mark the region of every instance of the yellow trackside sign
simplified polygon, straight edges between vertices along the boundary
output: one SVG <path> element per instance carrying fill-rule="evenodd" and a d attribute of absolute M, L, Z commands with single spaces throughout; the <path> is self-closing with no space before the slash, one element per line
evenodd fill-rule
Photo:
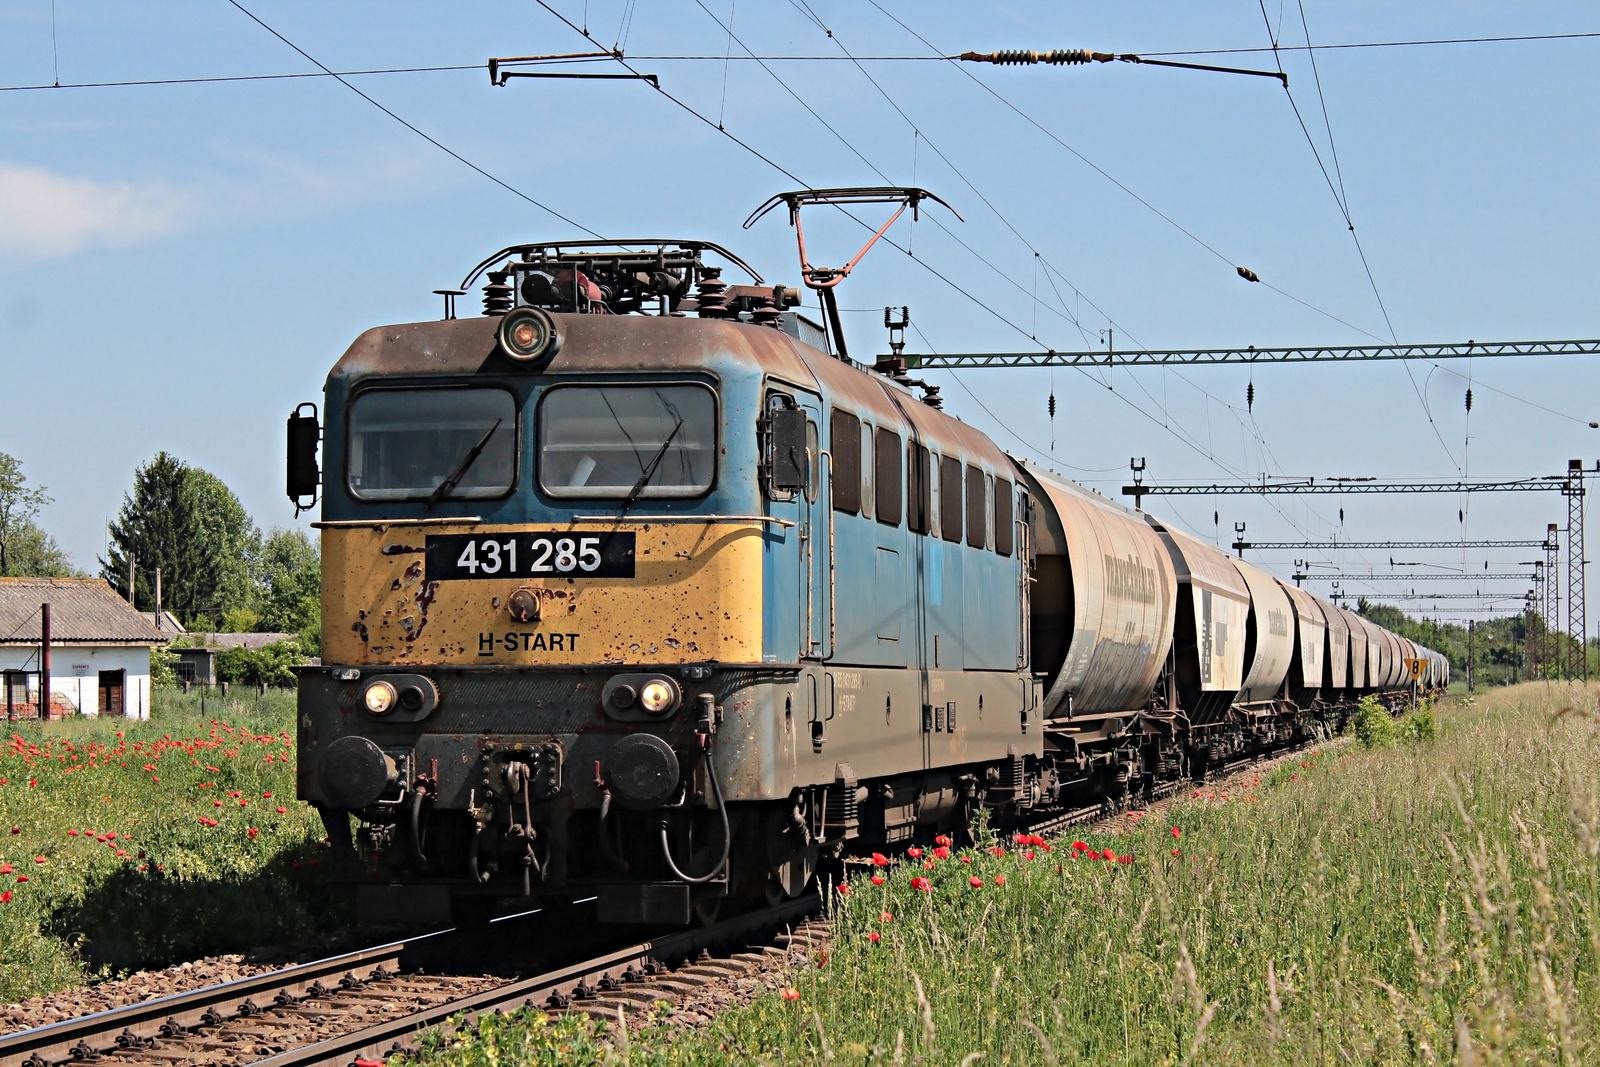
<path fill-rule="evenodd" d="M 1415 680 L 1420 680 L 1427 660 L 1419 658 L 1413 658 L 1407 660 L 1411 676 Z"/>

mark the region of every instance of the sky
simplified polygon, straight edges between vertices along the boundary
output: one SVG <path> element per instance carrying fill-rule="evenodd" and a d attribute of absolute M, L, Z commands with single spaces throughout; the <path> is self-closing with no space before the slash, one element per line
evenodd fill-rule
<path fill-rule="evenodd" d="M 1094 349 L 1109 331 L 1118 350 L 1596 337 L 1600 38 L 1307 50 L 1303 46 L 1600 32 L 1593 6 L 1555 3 L 1116 3 L 787 0 L 564 0 L 435 4 L 179 0 L 155 6 L 69 0 L 0 0 L 0 442 L 53 497 L 40 522 L 91 572 L 135 467 L 164 449 L 223 478 L 263 529 L 296 525 L 283 491 L 283 421 L 364 328 L 439 317 L 438 288 L 453 286 L 484 256 L 512 242 L 583 235 L 701 237 L 735 249 L 772 283 L 799 281 L 793 234 L 780 211 L 743 230 L 745 216 L 771 194 L 800 186 L 916 184 L 952 205 L 900 221 L 839 290 L 853 356 L 886 352 L 882 307 L 910 307 L 912 352 Z M 1136 456 L 1149 482 L 1240 481 L 1273 476 L 1440 480 L 1542 476 L 1600 457 L 1600 373 L 1587 356 L 1242 368 L 928 371 L 952 412 L 1019 454 L 1116 497 Z M 1242 521 L 1252 541 L 1527 539 L 1567 516 L 1557 493 L 1392 496 L 1151 498 L 1149 511 L 1224 546 Z M 1303 558 L 1355 594 L 1404 586 L 1347 577 L 1398 563 L 1525 574 L 1533 549 L 1434 552 L 1282 552 L 1251 557 L 1286 577 Z M 968 50 L 1080 48 L 1127 54 L 1268 48 L 1177 59 L 1288 73 L 1288 81 L 1130 64 L 998 67 L 937 59 Z M 661 80 L 489 82 L 488 58 L 621 49 L 631 68 Z M 865 237 L 846 220 L 818 214 L 806 229 L 815 260 L 845 262 Z M 462 70 L 73 88 L 79 83 L 318 73 L 319 63 L 337 72 L 439 66 Z M 1417 590 L 1524 592 L 1527 581 L 1465 583 L 1441 578 Z M 1399 602 L 1444 618 L 1468 616 L 1473 601 Z M 562 70 L 626 73 L 611 59 Z"/>

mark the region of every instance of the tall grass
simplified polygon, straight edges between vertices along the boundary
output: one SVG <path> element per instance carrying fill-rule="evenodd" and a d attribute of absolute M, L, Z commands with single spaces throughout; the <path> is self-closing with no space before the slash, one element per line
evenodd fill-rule
<path fill-rule="evenodd" d="M 245 694 L 224 701 L 208 696 L 202 717 L 199 695 L 158 689 L 150 721 L 87 718 L 10 724 L 0 748 L 0 1000 L 10 1001 L 80 983 L 95 977 L 314 933 L 327 917 L 315 845 L 323 830 L 313 811 L 294 800 L 294 693 Z"/>
<path fill-rule="evenodd" d="M 1189 795 L 1162 820 L 1126 818 L 1126 832 L 1038 845 L 998 842 L 944 859 L 925 854 L 850 880 L 848 893 L 837 893 L 832 953 L 794 979 L 798 1000 L 769 995 L 720 1017 L 707 1034 L 676 1038 L 654 1031 L 635 1038 L 626 1058 L 634 1063 L 852 1063 L 1009 1064 L 1576 1064 L 1600 1061 L 1600 745 L 1595 690 L 1531 685 L 1438 708 L 1438 737 L 1367 749 L 1340 742 L 1234 791 Z M 431 1058 L 449 1064 L 536 1062 L 543 1053 L 529 1026 L 500 1021 L 488 1040 L 435 1047 Z M 616 1061 L 619 1048 L 597 1053 L 560 1031 L 576 1062 Z"/>

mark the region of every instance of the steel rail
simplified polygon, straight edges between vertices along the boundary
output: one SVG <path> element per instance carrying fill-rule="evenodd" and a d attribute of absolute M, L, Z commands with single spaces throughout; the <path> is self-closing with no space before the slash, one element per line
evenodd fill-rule
<path fill-rule="evenodd" d="M 253 1015 L 271 1009 L 283 997 L 303 998 L 312 987 L 326 978 L 336 984 L 398 973 L 398 961 L 405 948 L 442 935 L 442 931 L 180 993 L 0 1036 L 0 1067 L 19 1067 L 82 1061 L 153 1039 L 228 1018 Z"/>
<path fill-rule="evenodd" d="M 538 1006 L 543 998 L 570 998 L 575 1006 L 581 1006 L 584 998 L 593 996 L 603 977 L 632 968 L 642 970 L 649 961 L 689 957 L 710 946 L 749 939 L 769 930 L 818 914 L 822 900 L 813 892 L 777 906 L 743 915 L 704 928 L 680 932 L 620 949 L 591 959 L 382 1022 L 354 1032 L 256 1061 L 251 1067 L 346 1067 L 356 1059 L 380 1060 L 411 1048 L 422 1029 L 449 1024 L 455 1032 L 469 1027 L 481 1014 L 528 1005 Z"/>
<path fill-rule="evenodd" d="M 908 370 L 975 367 L 1106 367 L 1181 366 L 1227 364 L 1268 364 L 1386 360 L 1427 360 L 1496 357 L 1600 354 L 1600 339 L 1559 340 L 1367 345 L 1221 348 L 1198 350 L 1070 351 L 900 354 Z M 895 358 L 884 354 L 879 360 Z"/>

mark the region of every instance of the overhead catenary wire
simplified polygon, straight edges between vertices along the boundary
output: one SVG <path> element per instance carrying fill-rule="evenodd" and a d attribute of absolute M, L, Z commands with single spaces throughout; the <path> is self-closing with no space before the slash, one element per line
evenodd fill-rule
<path fill-rule="evenodd" d="M 1314 51 L 1308 51 L 1329 143 L 1330 155 L 1338 181 L 1337 187 L 1310 132 L 1286 79 L 1282 82 L 1285 95 L 1347 228 L 1392 342 L 1398 344 L 1398 337 L 1354 225 L 1350 211 L 1325 98 L 1316 64 Z M 1407 365 L 1405 370 L 1431 429 L 1450 462 L 1460 472 L 1463 466 L 1455 458 L 1435 420 L 1425 395 L 1416 382 L 1412 369 Z M 1264 0 L 1258 0 L 1276 65 L 1282 69 L 1278 40 L 1266 11 Z M 1310 46 L 1309 29 L 1302 0 L 1297 0 L 1306 42 Z"/>
<path fill-rule="evenodd" d="M 227 1 L 274 37 L 373 106 L 415 134 L 482 176 L 533 206 L 597 239 L 605 239 L 601 234 L 536 199 L 458 153 L 408 121 L 339 75 L 266 23 L 236 0 Z"/>

